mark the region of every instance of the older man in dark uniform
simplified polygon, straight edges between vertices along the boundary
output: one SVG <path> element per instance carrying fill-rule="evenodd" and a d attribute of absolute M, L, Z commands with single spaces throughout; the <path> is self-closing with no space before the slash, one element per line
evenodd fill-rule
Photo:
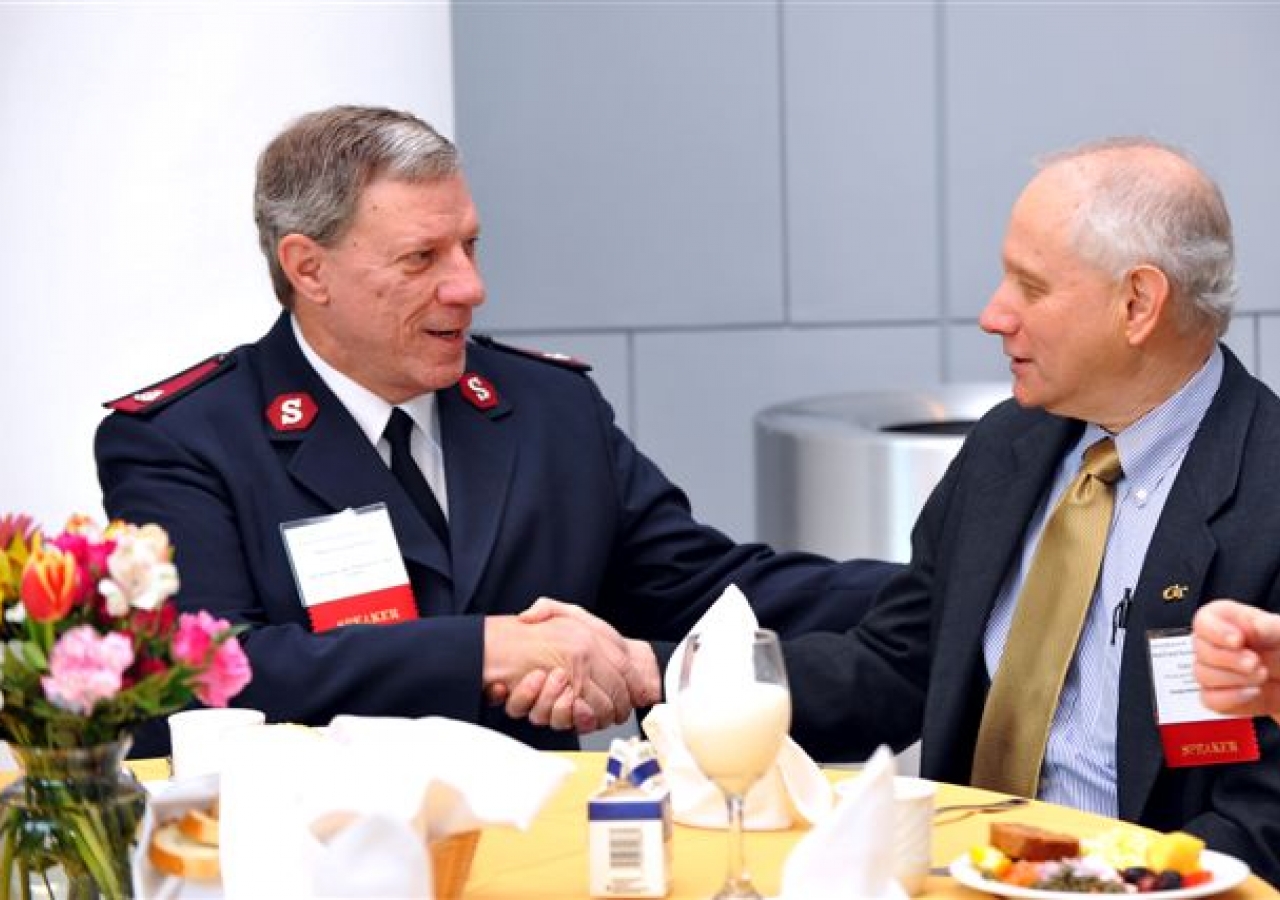
<path fill-rule="evenodd" d="M 263 709 L 271 719 L 323 724 L 336 713 L 418 716 L 435 713 L 493 725 L 544 748 L 573 746 L 570 730 L 613 724 L 659 696 L 657 643 L 678 640 L 728 583 L 735 581 L 754 602 L 761 620 L 787 634 L 856 622 L 892 566 L 871 562 L 843 563 L 735 543 L 693 519 L 686 499 L 615 425 L 608 405 L 580 364 L 469 338 L 472 313 L 486 295 L 474 258 L 480 225 L 452 144 L 408 113 L 346 106 L 304 116 L 274 140 L 259 160 L 255 205 L 261 243 L 283 313 L 266 337 L 118 401 L 99 430 L 95 447 L 106 508 L 113 517 L 161 523 L 172 535 L 182 579 L 181 609 L 204 609 L 250 627 L 244 639 L 255 679 L 237 702 Z M 519 617 L 539 596 L 574 605 L 549 615 Z M 506 697 L 506 710 L 488 704 Z"/>

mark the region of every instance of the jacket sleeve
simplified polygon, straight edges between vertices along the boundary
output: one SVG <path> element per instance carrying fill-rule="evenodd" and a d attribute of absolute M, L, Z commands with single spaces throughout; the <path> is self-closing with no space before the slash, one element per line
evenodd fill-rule
<path fill-rule="evenodd" d="M 609 455 L 619 520 L 602 600 L 603 616 L 629 636 L 658 641 L 679 641 L 729 584 L 736 584 L 750 601 L 762 625 L 787 636 L 817 630 L 840 631 L 862 620 L 880 588 L 902 566 L 874 560 L 835 561 L 809 553 L 776 553 L 761 543 L 739 544 L 693 517 L 686 495 L 663 474 L 614 423 L 610 406 L 593 386 L 602 448 Z M 658 648 L 660 660 L 670 648 Z"/>
<path fill-rule="evenodd" d="M 936 574 L 944 530 L 969 452 L 963 447 L 928 499 L 912 531 L 912 563 L 896 572 L 885 584 L 871 610 L 861 622 L 841 634 L 810 634 L 784 643 L 784 654 L 791 684 L 793 707 L 792 737 L 817 759 L 844 761 L 865 759 L 882 743 L 899 752 L 921 737 L 938 614 L 934 597 L 939 588 Z"/>

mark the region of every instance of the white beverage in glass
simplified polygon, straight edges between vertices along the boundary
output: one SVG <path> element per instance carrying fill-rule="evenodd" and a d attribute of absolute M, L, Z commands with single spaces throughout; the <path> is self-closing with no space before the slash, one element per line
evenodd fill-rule
<path fill-rule="evenodd" d="M 791 700 L 778 637 L 771 631 L 759 629 L 743 635 L 718 634 L 711 638 L 693 634 L 688 640 L 680 672 L 680 685 L 676 705 L 682 738 L 698 767 L 724 794 L 730 827 L 727 879 L 712 900 L 760 900 L 761 896 L 752 883 L 744 859 L 742 836 L 744 799 L 749 788 L 764 775 L 775 760 L 790 725 Z"/>
<path fill-rule="evenodd" d="M 679 720 L 684 743 L 703 773 L 724 790 L 742 794 L 762 776 L 775 761 L 790 724 L 791 712 L 790 694 L 785 686 L 762 682 L 753 682 L 725 691 L 713 683 L 689 688 L 680 695 Z"/>

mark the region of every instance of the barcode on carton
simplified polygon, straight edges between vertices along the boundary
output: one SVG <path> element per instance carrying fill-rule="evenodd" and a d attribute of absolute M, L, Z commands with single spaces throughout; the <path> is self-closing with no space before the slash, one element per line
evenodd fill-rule
<path fill-rule="evenodd" d="M 637 869 L 641 867 L 643 860 L 643 834 L 640 828 L 615 827 L 610 834 L 609 857 L 609 866 L 614 869 Z"/>
<path fill-rule="evenodd" d="M 660 800 L 625 801 L 593 799 L 589 804 L 590 893 L 596 897 L 665 897 L 670 890 L 671 872 L 671 819 L 669 802 L 665 796 Z"/>

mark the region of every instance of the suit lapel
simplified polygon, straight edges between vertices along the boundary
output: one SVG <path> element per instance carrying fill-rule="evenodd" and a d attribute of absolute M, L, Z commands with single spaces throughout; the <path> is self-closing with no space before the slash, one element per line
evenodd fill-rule
<path fill-rule="evenodd" d="M 1024 542 L 1026 526 L 1038 507 L 1067 446 L 1079 435 L 1079 423 L 1045 417 L 1043 421 L 1009 443 L 1007 456 L 993 455 L 984 472 L 975 473 L 973 494 L 967 497 L 963 526 L 957 529 L 953 583 L 947 589 L 961 601 L 948 605 L 950 630 L 946 640 L 958 647 L 972 648 L 980 654 L 989 614 Z"/>
<path fill-rule="evenodd" d="M 286 455 L 285 466 L 294 480 L 335 512 L 385 501 L 402 554 L 408 559 L 428 567 L 449 578 L 451 566 L 445 549 L 354 420 L 306 361 L 294 337 L 287 315 L 283 315 L 260 345 L 265 403 L 283 394 L 308 393 L 317 406 L 317 413 L 309 428 L 296 431 L 278 431 L 264 418 L 264 425 L 273 441 Z"/>
<path fill-rule="evenodd" d="M 960 521 L 941 538 L 955 540 L 954 547 L 941 546 L 944 556 L 939 568 L 948 572 L 932 665 L 930 713 L 926 720 L 925 753 L 929 759 L 931 746 L 940 754 L 930 768 L 949 773 L 954 779 L 966 781 L 988 682 L 983 657 L 984 635 L 992 608 L 1022 546 L 1028 522 L 1037 509 L 1063 453 L 1079 432 L 1080 424 L 1047 417 L 1001 448 L 999 432 L 984 438 L 996 444 L 994 451 L 975 454 L 973 478 L 963 497 L 952 499 L 963 504 Z"/>
<path fill-rule="evenodd" d="M 1249 377 L 1232 354 L 1224 347 L 1225 366 L 1221 385 L 1190 446 L 1171 489 L 1145 557 L 1126 630 L 1120 681 L 1122 686 L 1117 725 L 1117 771 L 1120 818 L 1139 821 L 1163 764 L 1163 752 L 1157 727 L 1149 659 L 1147 631 L 1189 627 L 1197 607 L 1212 598 L 1205 596 L 1207 577 L 1219 547 L 1212 528 L 1212 519 L 1234 496 L 1251 419 L 1257 399 Z"/>
<path fill-rule="evenodd" d="M 485 409 L 468 400 L 458 386 L 439 392 L 438 401 L 450 509 L 449 513 L 453 571 L 455 613 L 467 610 L 489 562 L 504 512 L 517 456 L 517 431 L 512 407 L 502 393 L 502 386 L 486 382 L 488 388 L 496 393 L 497 403 Z M 469 359 L 466 379 L 477 371 L 474 359 Z"/>

